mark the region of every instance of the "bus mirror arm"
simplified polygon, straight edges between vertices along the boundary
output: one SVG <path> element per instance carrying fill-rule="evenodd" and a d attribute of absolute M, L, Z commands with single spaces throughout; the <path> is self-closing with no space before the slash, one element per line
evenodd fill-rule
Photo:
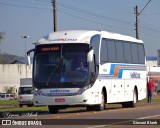
<path fill-rule="evenodd" d="M 35 51 L 35 49 L 31 49 L 27 52 L 27 56 L 30 56 L 30 53 Z"/>
<path fill-rule="evenodd" d="M 93 58 L 93 56 L 94 50 L 92 49 L 88 52 L 87 57 L 87 62 L 92 62 Z"/>
<path fill-rule="evenodd" d="M 28 51 L 26 55 L 26 61 L 29 66 L 31 64 L 30 59 L 30 53 L 35 51 L 35 49 L 32 49 Z"/>

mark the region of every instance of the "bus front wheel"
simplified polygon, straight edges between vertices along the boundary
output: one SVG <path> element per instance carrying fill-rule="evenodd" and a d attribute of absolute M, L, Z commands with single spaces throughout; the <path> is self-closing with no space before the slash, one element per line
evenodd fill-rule
<path fill-rule="evenodd" d="M 101 104 L 95 106 L 95 108 L 97 111 L 101 111 L 105 109 L 105 101 L 104 92 L 102 90 L 101 97 Z"/>
<path fill-rule="evenodd" d="M 50 114 L 57 114 L 59 110 L 58 107 L 51 105 L 49 105 L 48 108 Z"/>

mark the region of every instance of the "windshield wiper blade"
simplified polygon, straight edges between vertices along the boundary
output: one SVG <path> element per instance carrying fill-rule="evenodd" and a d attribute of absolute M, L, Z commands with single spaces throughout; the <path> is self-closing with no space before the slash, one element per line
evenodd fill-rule
<path fill-rule="evenodd" d="M 58 69 L 59 65 L 58 65 L 54 68 L 56 69 L 53 69 L 48 78 L 45 85 L 49 85 L 47 84 L 49 83 L 52 76 L 54 72 Z"/>
<path fill-rule="evenodd" d="M 55 65 L 55 69 L 53 69 L 53 70 L 49 76 L 47 81 L 46 84 L 47 86 L 52 76 L 56 70 L 59 72 L 56 72 L 60 74 L 61 69 L 63 62 L 62 64 L 63 60 L 64 59 L 60 59 L 56 66 Z"/>

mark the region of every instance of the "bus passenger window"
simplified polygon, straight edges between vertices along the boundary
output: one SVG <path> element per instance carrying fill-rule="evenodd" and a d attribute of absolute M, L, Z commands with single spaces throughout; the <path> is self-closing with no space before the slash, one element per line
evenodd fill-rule
<path fill-rule="evenodd" d="M 115 43 L 114 40 L 107 40 L 108 52 L 109 62 L 117 62 L 116 55 Z"/>
<path fill-rule="evenodd" d="M 137 63 L 138 64 L 139 63 L 138 58 L 138 51 L 137 44 L 133 43 L 131 45 L 131 49 L 132 59 L 133 63 Z"/>
<path fill-rule="evenodd" d="M 116 41 L 116 50 L 117 62 L 124 62 L 124 56 L 123 45 L 122 41 Z"/>
<path fill-rule="evenodd" d="M 125 63 L 132 63 L 131 50 L 130 43 L 128 42 L 123 42 L 124 49 Z"/>
<path fill-rule="evenodd" d="M 102 39 L 101 45 L 101 49 L 100 52 L 101 50 L 100 56 L 100 60 L 102 64 L 108 61 L 108 55 L 107 57 L 108 53 L 107 44 L 107 40 L 106 39 Z"/>

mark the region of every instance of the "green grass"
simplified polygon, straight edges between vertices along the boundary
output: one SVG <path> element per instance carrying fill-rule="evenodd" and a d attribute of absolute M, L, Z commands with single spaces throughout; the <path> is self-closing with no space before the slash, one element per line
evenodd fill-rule
<path fill-rule="evenodd" d="M 18 101 L 16 100 L 0 100 L 0 106 L 3 105 L 11 105 L 18 106 Z"/>
<path fill-rule="evenodd" d="M 16 100 L 2 100 L 0 101 L 0 105 L 1 109 L 0 107 L 0 113 L 3 112 L 47 112 L 48 110 L 47 106 L 33 107 L 29 107 L 25 106 L 25 105 L 21 108 L 18 107 L 18 101 Z"/>
<path fill-rule="evenodd" d="M 25 106 L 21 108 L 16 107 L 12 108 L 4 108 L 0 109 L 0 112 L 24 112 L 24 111 L 26 112 L 31 111 L 29 112 L 33 111 L 32 112 L 38 111 L 36 112 L 47 112 L 48 111 L 48 107 L 46 106 L 32 107 L 27 107 Z"/>
<path fill-rule="evenodd" d="M 153 96 L 152 102 L 154 103 L 158 103 L 159 102 L 160 104 L 160 97 L 156 97 L 154 98 Z M 143 100 L 138 103 L 147 103 L 147 98 Z"/>

